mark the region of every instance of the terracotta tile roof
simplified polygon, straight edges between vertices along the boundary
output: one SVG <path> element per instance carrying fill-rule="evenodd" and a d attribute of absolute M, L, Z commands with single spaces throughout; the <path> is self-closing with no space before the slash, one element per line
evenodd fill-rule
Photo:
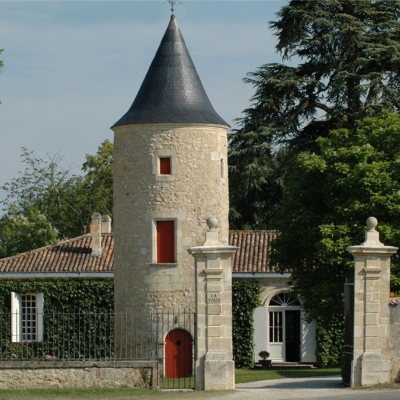
<path fill-rule="evenodd" d="M 48 246 L 7 258 L 0 259 L 0 272 L 100 272 L 109 272 L 113 270 L 113 257 L 114 243 L 113 234 L 103 234 L 102 241 L 103 255 L 94 257 L 91 256 L 91 235 L 87 234 L 76 238 L 64 241 L 54 245 Z"/>
<path fill-rule="evenodd" d="M 229 238 L 229 244 L 238 247 L 236 254 L 232 257 L 232 272 L 275 272 L 274 268 L 267 265 L 268 256 L 270 249 L 270 242 L 277 237 L 277 231 L 272 231 L 267 230 L 263 231 L 230 231 Z"/>
<path fill-rule="evenodd" d="M 91 235 L 88 234 L 72 239 L 7 258 L 0 259 L 0 273 L 45 272 L 112 272 L 114 257 L 114 239 L 112 234 L 103 234 L 102 240 L 103 254 L 95 257 L 91 256 Z M 274 268 L 268 268 L 267 261 L 269 250 L 269 244 L 277 235 L 277 231 L 230 231 L 229 244 L 239 247 L 232 261 L 232 272 L 273 272 Z"/>

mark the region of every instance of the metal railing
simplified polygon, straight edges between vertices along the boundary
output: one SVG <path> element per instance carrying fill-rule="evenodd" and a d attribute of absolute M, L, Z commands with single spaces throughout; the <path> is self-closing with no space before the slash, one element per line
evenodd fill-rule
<path fill-rule="evenodd" d="M 32 312 L 26 313 L 11 313 L 7 310 L 0 311 L 0 362 L 11 361 L 118 361 L 141 360 L 158 360 L 161 387 L 183 388 L 194 387 L 195 362 L 194 361 L 196 340 L 195 335 L 195 316 L 191 310 L 165 310 L 160 308 L 155 310 L 127 310 L 120 312 L 102 309 L 86 311 L 78 310 L 46 310 L 42 313 Z"/>

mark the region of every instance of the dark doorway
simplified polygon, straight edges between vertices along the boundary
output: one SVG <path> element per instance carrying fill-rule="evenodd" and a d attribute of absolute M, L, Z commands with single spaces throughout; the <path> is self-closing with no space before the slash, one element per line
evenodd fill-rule
<path fill-rule="evenodd" d="M 300 334 L 300 310 L 286 310 L 285 313 L 286 335 L 285 342 L 286 340 L 286 362 L 300 362 L 300 345 L 301 341 Z"/>

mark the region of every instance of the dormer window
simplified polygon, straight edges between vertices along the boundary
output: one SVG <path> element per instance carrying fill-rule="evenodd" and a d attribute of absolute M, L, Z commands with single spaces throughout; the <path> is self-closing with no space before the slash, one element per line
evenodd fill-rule
<path fill-rule="evenodd" d="M 171 158 L 169 157 L 160 157 L 159 160 L 159 174 L 162 175 L 171 175 Z"/>

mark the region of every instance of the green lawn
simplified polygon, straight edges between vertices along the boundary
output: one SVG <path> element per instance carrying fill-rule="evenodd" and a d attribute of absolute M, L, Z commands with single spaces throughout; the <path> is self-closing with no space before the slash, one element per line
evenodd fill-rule
<path fill-rule="evenodd" d="M 341 373 L 340 368 L 323 368 L 301 369 L 274 369 L 273 367 L 268 369 L 263 370 L 259 369 L 247 370 L 244 369 L 236 370 L 235 381 L 237 383 L 244 383 L 256 381 L 278 379 L 288 378 L 305 377 L 327 376 L 332 375 L 340 375 Z"/>
<path fill-rule="evenodd" d="M 182 391 L 163 391 L 139 389 L 119 388 L 109 388 L 105 389 L 99 388 L 95 389 L 42 389 L 20 390 L 0 390 L 0 400 L 71 400 L 75 399 L 92 400 L 128 400 L 132 399 L 149 400 L 156 398 L 162 398 L 170 400 L 177 399 L 181 400 L 202 399 L 210 399 L 224 396 L 233 392 L 216 392 L 212 391 L 208 392 Z"/>
<path fill-rule="evenodd" d="M 213 392 L 177 391 L 162 391 L 124 388 L 97 388 L 95 389 L 42 389 L 20 390 L 0 390 L 0 400 L 69 400 L 74 399 L 95 400 L 129 400 L 131 399 L 150 400 L 156 397 L 160 398 L 186 400 L 195 399 L 209 399 L 224 396 L 233 392 Z M 236 383 L 242 383 L 255 381 L 299 377 L 308 377 L 334 375 L 340 374 L 340 368 L 335 368 L 291 369 L 275 369 L 271 368 L 266 370 L 236 370 Z M 180 380 L 174 380 L 174 387 L 184 387 L 193 386 L 193 377 Z M 171 388 L 173 380 L 164 379 L 164 387 L 170 384 Z"/>

